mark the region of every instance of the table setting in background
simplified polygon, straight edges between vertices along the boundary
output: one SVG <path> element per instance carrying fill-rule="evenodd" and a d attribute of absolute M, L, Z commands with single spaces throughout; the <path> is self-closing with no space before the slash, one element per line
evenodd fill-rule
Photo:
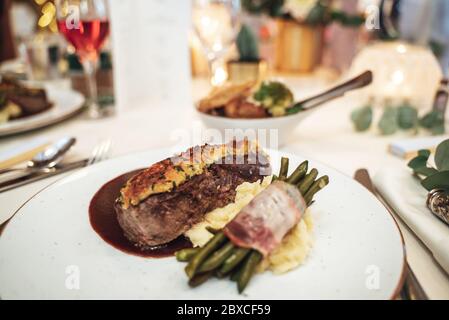
<path fill-rule="evenodd" d="M 449 299 L 449 125 L 448 36 L 449 6 L 443 1 L 436 2 L 332 0 L 239 1 L 233 0 L 135 0 L 131 3 L 119 0 L 8 0 L 0 6 L 2 24 L 0 62 L 0 299 L 296 300 L 408 300 Z M 416 31 L 413 21 L 420 21 L 424 29 Z"/>

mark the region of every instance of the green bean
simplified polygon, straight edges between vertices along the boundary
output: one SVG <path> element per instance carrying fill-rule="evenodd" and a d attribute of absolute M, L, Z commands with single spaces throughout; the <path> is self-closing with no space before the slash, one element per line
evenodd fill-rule
<path fill-rule="evenodd" d="M 194 288 L 202 284 L 208 280 L 213 274 L 213 272 L 204 272 L 206 273 L 201 273 L 196 275 L 190 279 L 188 283 L 190 287 Z"/>
<path fill-rule="evenodd" d="M 250 249 L 244 248 L 237 248 L 235 249 L 234 249 L 232 254 L 225 260 L 219 272 L 225 275 L 232 271 L 245 257 L 250 251 Z"/>
<path fill-rule="evenodd" d="M 187 276 L 191 279 L 196 273 L 201 264 L 205 259 L 225 242 L 228 241 L 227 237 L 222 233 L 224 232 L 219 232 L 203 247 L 198 251 L 196 255 L 192 257 L 185 269 Z"/>
<path fill-rule="evenodd" d="M 312 185 L 318 174 L 318 171 L 314 168 L 309 172 L 311 173 L 307 174 L 301 184 L 298 186 L 299 188 L 300 193 L 304 196 Z"/>
<path fill-rule="evenodd" d="M 304 161 L 299 165 L 291 175 L 287 178 L 286 182 L 293 184 L 297 184 L 298 181 L 307 173 L 308 165 L 308 161 Z"/>
<path fill-rule="evenodd" d="M 239 278 L 243 270 L 243 266 L 242 266 L 245 262 L 247 258 L 236 267 L 231 275 L 230 280 L 236 282 Z"/>
<path fill-rule="evenodd" d="M 187 248 L 177 251 L 175 254 L 177 260 L 181 262 L 187 262 L 198 252 L 199 248 Z"/>
<path fill-rule="evenodd" d="M 242 270 L 237 281 L 237 285 L 239 293 L 242 293 L 249 282 L 252 276 L 253 275 L 258 264 L 261 260 L 262 258 L 262 254 L 256 250 L 252 250 L 252 251 L 248 258 L 245 262 L 242 268 Z"/>
<path fill-rule="evenodd" d="M 281 165 L 279 173 L 279 180 L 284 180 L 287 178 L 289 163 L 289 158 L 283 157 L 281 159 Z"/>
<path fill-rule="evenodd" d="M 304 199 L 308 206 L 310 204 L 312 200 L 314 195 L 323 188 L 329 183 L 329 178 L 326 174 L 326 176 L 324 176 L 315 181 L 313 184 L 304 196 Z"/>
<path fill-rule="evenodd" d="M 198 270 L 198 272 L 204 272 L 211 271 L 221 266 L 226 259 L 231 255 L 235 247 L 232 242 L 228 242 L 228 243 L 223 246 L 223 247 L 216 251 L 206 260 L 203 263 Z"/>

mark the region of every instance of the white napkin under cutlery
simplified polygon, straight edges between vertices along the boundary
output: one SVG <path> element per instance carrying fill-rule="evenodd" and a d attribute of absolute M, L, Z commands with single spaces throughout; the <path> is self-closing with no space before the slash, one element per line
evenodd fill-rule
<path fill-rule="evenodd" d="M 432 253 L 434 257 L 447 273 L 449 273 L 449 226 L 433 215 L 426 206 L 427 192 L 420 184 L 418 180 L 413 176 L 411 171 L 406 168 L 401 170 L 393 169 L 382 169 L 373 179 L 375 185 L 377 189 L 382 196 L 401 218 L 413 231 L 422 241 Z"/>

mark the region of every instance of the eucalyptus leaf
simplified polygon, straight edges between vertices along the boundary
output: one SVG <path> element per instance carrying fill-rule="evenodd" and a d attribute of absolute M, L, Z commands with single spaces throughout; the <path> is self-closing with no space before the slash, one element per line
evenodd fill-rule
<path fill-rule="evenodd" d="M 444 114 L 441 112 L 437 110 L 433 110 L 421 117 L 419 120 L 419 125 L 424 128 L 430 130 L 432 134 L 436 135 L 443 134 L 445 131 L 445 123 Z"/>
<path fill-rule="evenodd" d="M 438 170 L 434 169 L 436 168 L 428 167 L 419 167 L 415 169 L 414 168 L 414 173 L 420 175 L 427 177 L 438 173 Z"/>
<path fill-rule="evenodd" d="M 422 149 L 418 151 L 418 156 L 423 156 L 429 158 L 431 154 L 431 151 L 427 149 Z"/>
<path fill-rule="evenodd" d="M 398 128 L 398 110 L 395 108 L 389 106 L 384 109 L 384 112 L 379 122 L 378 127 L 380 131 L 383 135 L 391 135 L 397 132 Z"/>
<path fill-rule="evenodd" d="M 434 189 L 438 189 L 449 190 L 449 171 L 443 171 L 436 174 L 430 176 L 423 180 L 421 183 L 423 187 L 430 191 Z"/>
<path fill-rule="evenodd" d="M 371 106 L 369 105 L 368 105 L 361 108 L 354 110 L 351 114 L 351 119 L 353 123 L 356 130 L 360 132 L 365 131 L 369 129 L 372 123 L 373 117 L 373 111 Z"/>
<path fill-rule="evenodd" d="M 401 129 L 411 129 L 416 127 L 418 123 L 418 113 L 416 109 L 406 103 L 398 108 L 398 124 Z"/>
<path fill-rule="evenodd" d="M 449 139 L 448 139 L 439 144 L 436 150 L 435 157 L 435 163 L 439 171 L 444 171 L 449 170 Z"/>
<path fill-rule="evenodd" d="M 419 123 L 423 128 L 429 129 L 433 127 L 440 117 L 440 112 L 436 111 L 437 110 L 433 110 L 431 111 L 420 118 Z"/>
<path fill-rule="evenodd" d="M 442 124 L 434 126 L 435 127 L 432 127 L 430 131 L 431 131 L 432 135 L 441 135 L 445 133 L 446 131 L 444 123 L 442 123 Z"/>
<path fill-rule="evenodd" d="M 418 155 L 414 158 L 409 161 L 408 166 L 408 167 L 412 168 L 415 174 L 421 175 L 427 177 L 435 174 L 439 171 L 434 168 L 430 167 L 427 166 L 428 160 L 431 154 L 430 150 L 424 149 L 418 151 Z"/>
<path fill-rule="evenodd" d="M 427 167 L 427 161 L 429 160 L 429 156 L 418 155 L 418 156 L 412 159 L 408 164 L 409 168 L 411 168 L 414 170 L 419 169 L 417 168 Z"/>

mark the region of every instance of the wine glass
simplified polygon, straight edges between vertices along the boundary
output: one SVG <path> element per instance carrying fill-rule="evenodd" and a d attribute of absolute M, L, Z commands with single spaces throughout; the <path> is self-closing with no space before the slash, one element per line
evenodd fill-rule
<path fill-rule="evenodd" d="M 109 109 L 101 109 L 98 103 L 98 97 L 96 79 L 96 73 L 100 50 L 105 42 L 109 34 L 109 19 L 108 0 L 55 0 L 57 22 L 59 30 L 72 45 L 73 45 L 83 67 L 86 78 L 89 97 L 88 98 L 88 116 L 93 119 L 100 118 L 109 114 L 113 110 Z"/>
<path fill-rule="evenodd" d="M 226 80 L 226 75 L 224 71 L 220 72 L 218 60 L 226 54 L 235 40 L 240 27 L 240 13 L 241 11 L 240 0 L 192 0 L 192 13 L 193 25 L 195 32 L 199 39 L 205 52 L 209 65 L 211 76 L 211 81 L 212 85 L 219 85 Z"/>

